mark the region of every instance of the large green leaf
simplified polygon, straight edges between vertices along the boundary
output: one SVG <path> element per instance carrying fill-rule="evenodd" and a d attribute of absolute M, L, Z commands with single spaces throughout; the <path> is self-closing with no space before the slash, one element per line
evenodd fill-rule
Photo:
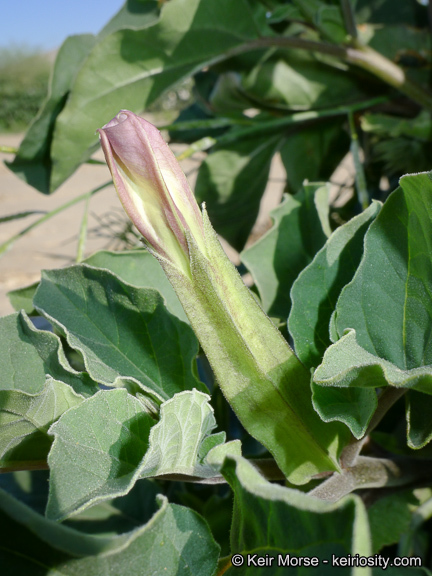
<path fill-rule="evenodd" d="M 191 75 L 205 66 L 224 57 L 231 50 L 257 37 L 258 31 L 254 17 L 247 0 L 220 0 L 216 3 L 211 0 L 172 0 L 164 4 L 159 21 L 154 25 L 141 30 L 125 29 L 110 34 L 97 43 L 77 76 L 69 100 L 56 122 L 56 129 L 51 151 L 53 167 L 49 189 L 54 190 L 84 161 L 90 156 L 98 142 L 95 132 L 124 107 L 138 113 L 149 106 L 161 94 L 176 82 Z"/>
<path fill-rule="evenodd" d="M 359 345 L 369 352 L 394 364 L 403 371 L 432 364 L 432 297 L 430 290 L 432 279 L 432 179 L 429 173 L 403 176 L 400 181 L 400 188 L 390 196 L 381 212 L 367 233 L 363 260 L 353 280 L 343 291 L 337 305 L 336 327 L 340 337 L 349 328 L 356 329 Z"/>
<path fill-rule="evenodd" d="M 53 168 L 50 150 L 56 119 L 63 108 L 76 75 L 81 66 L 95 44 L 96 40 L 95 35 L 75 35 L 66 39 L 59 50 L 50 81 L 48 97 L 26 134 L 20 146 L 18 153 L 13 161 L 5 163 L 16 175 L 41 192 L 48 194 L 53 191 L 50 185 L 51 172 Z"/>
<path fill-rule="evenodd" d="M 195 388 L 205 390 L 205 386 L 195 378 L 195 360 L 198 350 L 198 343 L 190 327 L 168 312 L 159 293 L 153 289 L 137 288 L 123 282 L 111 272 L 83 264 L 60 270 L 43 272 L 42 280 L 34 299 L 35 307 L 64 332 L 69 344 L 83 355 L 87 370 L 94 380 L 109 386 L 118 384 L 117 379 L 134 378 L 146 390 L 151 390 L 161 399 L 169 399 L 175 392 Z"/>
<path fill-rule="evenodd" d="M 429 173 L 403 176 L 400 182 L 401 186 L 389 198 L 378 216 L 366 234 L 363 259 L 352 281 L 343 289 L 336 307 L 335 329 L 340 340 L 327 349 L 322 362 L 315 373 L 314 382 L 321 385 L 375 388 L 390 384 L 397 387 L 411 388 L 428 394 L 432 394 L 432 349 L 430 342 L 432 331 L 432 300 L 430 289 L 432 278 L 432 204 L 432 181 Z M 417 419 L 416 433 L 410 437 L 410 442 L 414 443 L 414 438 L 430 439 L 430 425 L 420 433 Z"/>
<path fill-rule="evenodd" d="M 50 332 L 35 329 L 30 321 L 24 313 L 17 313 L 0 318 L 0 364 L 1 368 L 0 385 L 0 390 L 15 390 L 30 394 L 36 394 L 42 391 L 45 384 L 47 374 L 70 385 L 78 393 L 87 396 L 95 392 L 97 388 L 86 374 L 79 373 L 72 369 L 67 360 L 59 338 Z"/>
<path fill-rule="evenodd" d="M 174 291 L 158 261 L 146 250 L 135 250 L 116 252 L 103 250 L 93 254 L 82 262 L 98 268 L 103 268 L 111 271 L 123 281 L 134 286 L 153 288 L 159 291 L 165 299 L 166 305 L 168 310 L 184 322 L 189 322 L 185 313 Z"/>
<path fill-rule="evenodd" d="M 160 508 L 147 523 L 125 534 L 117 536 L 104 536 L 84 534 L 45 518 L 0 490 L 0 523 L 2 527 L 2 543 L 0 549 L 0 562 L 3 574 L 18 576 L 55 576 L 59 575 L 74 576 L 81 574 L 88 576 L 98 576 L 109 573 L 119 576 L 150 576 L 157 574 L 197 576 L 214 574 L 217 564 L 219 548 L 215 542 L 205 521 L 195 512 L 184 507 L 168 503 L 163 496 L 158 497 Z"/>
<path fill-rule="evenodd" d="M 199 203 L 205 202 L 213 226 L 230 244 L 238 250 L 243 248 L 255 222 L 258 214 L 261 199 L 267 184 L 271 161 L 281 142 L 281 136 L 265 134 L 226 145 L 215 146 L 200 167 L 195 188 L 195 194 Z"/>
<path fill-rule="evenodd" d="M 65 411 L 81 403 L 85 399 L 74 392 L 70 386 L 48 376 L 44 388 L 36 394 L 30 394 L 15 390 L 0 390 L 0 468 L 22 468 L 31 467 L 34 463 L 46 462 L 52 440 L 48 435 L 48 429 Z"/>
<path fill-rule="evenodd" d="M 225 574 L 261 574 L 279 576 L 288 572 L 299 575 L 317 572 L 321 575 L 338 573 L 346 575 L 359 574 L 372 574 L 366 568 L 358 572 L 348 567 L 333 567 L 331 558 L 358 554 L 363 557 L 371 555 L 370 534 L 366 510 L 360 498 L 353 496 L 346 497 L 336 504 L 330 504 L 307 495 L 301 492 L 267 482 L 250 463 L 240 457 L 227 457 L 221 471 L 230 484 L 234 492 L 234 512 L 231 530 L 231 553 L 244 555 L 245 561 L 241 568 L 230 567 Z M 285 561 L 288 555 L 293 559 L 300 557 L 318 557 L 318 567 L 278 567 L 276 559 L 279 554 Z M 246 554 L 271 557 L 275 558 L 271 566 L 260 569 L 246 560 Z"/>
<path fill-rule="evenodd" d="M 363 242 L 366 231 L 380 210 L 380 203 L 374 202 L 368 209 L 337 229 L 331 236 L 323 247 L 315 256 L 313 260 L 299 275 L 292 287 L 291 292 L 292 306 L 289 318 L 289 330 L 294 342 L 296 354 L 307 367 L 316 367 L 320 362 L 325 351 L 331 344 L 329 329 L 330 319 L 341 291 L 353 278 L 363 254 Z"/>
<path fill-rule="evenodd" d="M 263 308 L 269 315 L 287 319 L 291 306 L 290 289 L 296 278 L 306 265 L 310 263 L 316 253 L 324 244 L 326 240 L 326 235 L 323 230 L 326 223 L 325 218 L 320 211 L 319 204 L 326 201 L 328 191 L 326 185 L 305 185 L 303 189 L 294 196 L 287 195 L 282 204 L 271 213 L 274 223 L 273 227 L 257 242 L 250 248 L 241 253 L 241 258 L 243 262 L 251 272 L 259 291 Z"/>
<path fill-rule="evenodd" d="M 62 418 L 51 427 L 49 431 L 55 438 L 48 460 L 51 472 L 50 479 L 50 493 L 47 508 L 47 516 L 58 520 L 87 507 L 102 500 L 126 494 L 135 481 L 137 468 L 147 450 L 149 433 L 154 420 L 140 401 L 123 389 L 106 391 L 102 390 L 80 405 L 64 414 Z"/>
<path fill-rule="evenodd" d="M 239 442 L 224 443 L 225 433 L 210 434 L 216 425 L 209 396 L 195 390 L 179 393 L 161 406 L 160 421 L 156 424 L 139 401 L 124 390 L 100 392 L 76 408 L 65 414 L 48 432 L 56 437 L 48 459 L 51 472 L 50 495 L 47 508 L 48 517 L 61 519 L 102 501 L 128 493 L 138 479 L 166 475 L 176 475 L 200 478 L 209 478 L 218 475 L 217 471 L 205 461 L 208 455 L 216 454 L 221 460 L 226 453 L 239 454 Z"/>

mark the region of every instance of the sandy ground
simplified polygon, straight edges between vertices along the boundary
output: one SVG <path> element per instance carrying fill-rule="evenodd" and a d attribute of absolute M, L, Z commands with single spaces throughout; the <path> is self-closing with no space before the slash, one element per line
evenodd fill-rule
<path fill-rule="evenodd" d="M 53 217 L 21 238 L 5 253 L 0 258 L 0 315 L 5 315 L 14 311 L 7 297 L 7 291 L 27 285 L 39 279 L 41 269 L 59 268 L 74 263 L 76 259 L 78 233 L 84 210 L 84 203 L 80 203 Z M 51 196 L 41 194 L 17 178 L 3 163 L 4 159 L 13 160 L 13 154 L 0 154 L 0 217 L 28 210 L 50 211 L 79 195 L 100 185 L 110 179 L 109 171 L 106 166 L 84 165 Z M 109 213 L 120 215 L 120 206 L 114 188 L 110 186 L 93 197 L 90 202 L 89 219 L 89 234 L 86 245 L 86 256 L 107 246 L 108 239 L 98 237 L 93 230 L 99 226 L 99 218 Z M 279 157 L 276 156 L 273 163 L 269 184 L 262 202 L 260 216 L 257 223 L 257 232 L 263 232 L 269 225 L 269 211 L 278 205 L 282 195 L 284 180 L 284 171 Z M 0 244 L 4 242 L 37 219 L 40 215 L 0 224 Z M 0 134 L 0 145 L 17 147 L 23 135 Z M 189 180 L 193 181 L 193 172 L 198 163 L 191 158 L 182 163 L 183 169 L 188 176 L 192 172 Z M 224 246 L 232 259 L 236 261 L 236 253 Z"/>

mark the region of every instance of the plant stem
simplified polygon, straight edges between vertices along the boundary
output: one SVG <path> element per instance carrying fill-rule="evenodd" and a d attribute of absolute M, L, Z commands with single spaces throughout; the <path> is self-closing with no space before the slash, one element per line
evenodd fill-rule
<path fill-rule="evenodd" d="M 432 472 L 432 462 L 416 460 L 410 458 L 384 459 L 359 456 L 355 465 L 345 470 L 340 474 L 335 473 L 327 480 L 311 491 L 308 494 L 323 500 L 334 502 L 357 489 L 404 486 L 430 479 Z"/>
<path fill-rule="evenodd" d="M 347 32 L 351 37 L 353 39 L 357 38 L 357 29 L 355 21 L 355 17 L 351 2 L 350 0 L 340 0 L 341 8 L 343 14 L 345 27 Z"/>
<path fill-rule="evenodd" d="M 36 461 L 20 462 L 19 464 L 3 467 L 0 466 L 0 474 L 21 471 L 30 471 L 45 470 L 49 470 L 48 464 L 46 460 L 42 461 Z"/>
<path fill-rule="evenodd" d="M 423 107 L 432 111 L 432 94 L 428 89 L 406 77 L 404 70 L 393 62 L 378 52 L 368 46 L 362 45 L 358 41 L 354 41 L 354 48 L 347 47 L 345 60 L 350 63 L 354 64 L 370 72 L 391 86 L 395 88 L 419 104 Z"/>
<path fill-rule="evenodd" d="M 364 210 L 369 206 L 369 195 L 367 189 L 366 180 L 363 165 L 360 156 L 360 148 L 353 113 L 349 111 L 348 116 L 350 129 L 351 143 L 350 147 L 355 167 L 355 179 L 358 198 L 360 204 Z"/>
<path fill-rule="evenodd" d="M 242 45 L 224 54 L 223 59 L 255 49 L 270 47 L 276 47 L 290 49 L 298 49 L 330 55 L 348 63 L 359 67 L 371 73 L 387 84 L 395 88 L 425 108 L 432 111 L 432 93 L 423 86 L 406 77 L 404 70 L 389 59 L 370 47 L 362 44 L 354 37 L 350 46 L 335 45 L 325 42 L 312 41 L 297 37 L 271 36 L 273 37 L 262 37 Z"/>
<path fill-rule="evenodd" d="M 79 263 L 83 260 L 84 256 L 86 240 L 87 239 L 88 221 L 88 217 L 89 205 L 92 194 L 90 192 L 85 203 L 83 218 L 82 218 L 79 235 L 77 251 L 76 262 Z"/>

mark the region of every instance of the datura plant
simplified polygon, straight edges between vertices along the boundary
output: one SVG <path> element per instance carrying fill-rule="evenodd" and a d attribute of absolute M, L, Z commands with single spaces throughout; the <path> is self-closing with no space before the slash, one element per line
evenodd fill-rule
<path fill-rule="evenodd" d="M 332 231 L 329 223 L 327 183 L 305 183 L 300 193 L 286 196 L 274 213 L 274 226 L 240 256 L 256 282 L 252 292 L 223 251 L 203 204 L 201 210 L 174 155 L 152 123 L 125 109 L 98 131 L 103 149 L 121 204 L 143 238 L 145 247 L 125 252 L 98 252 L 80 263 L 58 270 L 44 271 L 38 285 L 10 294 L 18 312 L 0 319 L 0 501 L 2 536 L 0 559 L 8 574 L 115 574 L 119 576 L 257 574 L 263 575 L 333 573 L 374 576 L 382 571 L 395 576 L 427 575 L 427 521 L 432 514 L 431 400 L 432 392 L 432 172 L 405 175 L 384 203 L 374 200 L 355 216 Z M 293 277 L 288 295 L 275 275 L 284 265 Z M 288 321 L 277 314 L 284 299 L 290 301 Z M 42 317 L 50 329 L 36 330 L 32 317 Z"/>
<path fill-rule="evenodd" d="M 88 201 L 112 180 L 42 214 L 32 209 L 0 217 L 0 223 L 37 217 L 31 224 L 0 244 L 0 257 L 20 238 L 71 205 L 86 200 L 75 264 L 44 272 L 36 284 L 8 293 L 15 312 L 0 319 L 0 576 L 236 576 L 334 576 L 431 576 L 432 570 L 432 185 L 431 2 L 412 0 L 128 0 L 97 36 L 86 34 L 68 38 L 58 52 L 46 100 L 7 167 L 41 194 L 52 194 L 86 161 L 109 176 L 103 161 L 92 157 L 100 142 L 120 200 L 143 243 L 119 252 L 104 250 L 85 257 Z M 285 196 L 271 213 L 272 225 L 265 233 L 255 225 L 276 154 Z M 192 191 L 177 160 L 155 127 L 136 113 L 152 119 L 193 162 L 198 174 Z M 162 98 L 185 90 L 189 95 L 176 119 L 153 115 Z M 221 248 L 220 236 L 240 254 L 235 267 Z M 353 167 L 343 174 L 344 157 Z"/>

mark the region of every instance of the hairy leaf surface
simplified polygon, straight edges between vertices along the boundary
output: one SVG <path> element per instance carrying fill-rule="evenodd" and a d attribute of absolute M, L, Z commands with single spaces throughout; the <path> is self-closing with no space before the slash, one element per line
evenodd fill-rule
<path fill-rule="evenodd" d="M 339 340 L 327 349 L 322 362 L 315 373 L 314 382 L 318 384 L 345 387 L 376 388 L 388 385 L 410 388 L 432 395 L 432 295 L 430 289 L 432 282 L 432 262 L 430 256 L 432 252 L 432 181 L 429 172 L 401 177 L 399 188 L 390 196 L 377 218 L 371 225 L 366 235 L 363 259 L 353 279 L 343 290 L 337 303 L 334 327 Z M 421 447 L 431 436 L 430 426 L 424 421 L 420 432 L 420 420 L 417 418 L 415 434 L 410 426 L 409 441 L 414 447 Z M 363 433 L 367 425 L 367 418 L 360 427 L 352 431 L 358 437 Z M 372 404 L 369 419 L 373 412 Z"/>
<path fill-rule="evenodd" d="M 59 338 L 52 333 L 35 329 L 30 321 L 24 313 L 17 313 L 0 318 L 0 364 L 2 368 L 0 378 L 0 390 L 16 390 L 31 394 L 39 393 L 44 387 L 47 374 L 70 385 L 77 393 L 87 396 L 93 393 L 97 390 L 95 383 L 85 374 L 77 372 L 71 368 L 67 360 Z"/>
<path fill-rule="evenodd" d="M 46 461 L 52 440 L 48 435 L 48 428 L 65 412 L 70 408 L 78 405 L 84 401 L 83 397 L 75 393 L 69 385 L 48 377 L 44 387 L 41 391 L 35 394 L 30 394 L 15 390 L 0 390 L 0 468 L 22 468 L 31 467 L 32 463 L 42 463 Z"/>
<path fill-rule="evenodd" d="M 75 409 L 68 412 L 50 430 L 55 439 L 49 458 L 51 473 L 50 496 L 46 513 L 52 518 L 60 519 L 92 506 L 97 503 L 128 493 L 139 478 L 157 477 L 168 474 L 206 478 L 218 475 L 218 470 L 207 463 L 207 456 L 214 455 L 221 459 L 227 454 L 239 454 L 239 441 L 225 444 L 225 433 L 211 434 L 216 425 L 209 396 L 195 390 L 177 394 L 161 406 L 159 423 L 155 423 L 142 404 L 123 389 L 111 391 L 102 391 Z"/>
<path fill-rule="evenodd" d="M 169 503 L 165 497 L 159 496 L 160 508 L 147 523 L 123 535 L 103 536 L 86 534 L 47 519 L 0 490 L 0 521 L 2 528 L 2 544 L 0 548 L 0 562 L 4 573 L 19 576 L 59 576 L 74 576 L 81 574 L 88 576 L 98 576 L 109 573 L 119 576 L 152 576 L 156 574 L 182 574 L 190 576 L 200 576 L 204 574 L 213 574 L 217 565 L 219 548 L 214 540 L 206 523 L 197 513 L 187 508 Z"/>
<path fill-rule="evenodd" d="M 94 253 L 83 261 L 92 266 L 109 270 L 124 282 L 141 288 L 146 287 L 158 290 L 165 299 L 167 309 L 181 320 L 190 323 L 173 289 L 159 263 L 150 253 L 145 250 L 134 250 L 118 252 L 104 250 Z"/>
<path fill-rule="evenodd" d="M 361 500 L 355 496 L 348 496 L 336 504 L 330 504 L 316 499 L 298 491 L 270 483 L 263 478 L 251 464 L 241 457 L 228 457 L 223 464 L 222 472 L 234 491 L 234 512 L 231 530 L 231 541 L 232 553 L 266 555 L 277 557 L 279 553 L 285 558 L 286 553 L 292 556 L 317 556 L 320 560 L 319 568 L 310 567 L 307 571 L 318 570 L 320 574 L 333 574 L 335 569 L 331 566 L 332 555 L 343 556 L 358 554 L 368 557 L 371 553 L 370 532 L 366 510 Z M 247 566 L 247 562 L 240 568 L 230 568 L 225 574 L 262 574 L 279 576 L 286 573 L 287 567 L 278 567 L 275 559 L 271 567 L 260 570 L 253 566 Z M 337 568 L 341 574 L 352 575 L 351 568 Z M 290 568 L 293 574 L 302 575 L 304 568 Z M 323 558 L 329 560 L 328 566 L 322 563 Z"/>
<path fill-rule="evenodd" d="M 123 389 L 106 391 L 102 390 L 86 401 L 68 412 L 48 430 L 55 438 L 48 460 L 51 472 L 50 483 L 50 493 L 47 508 L 47 516 L 58 520 L 87 507 L 93 503 L 127 493 L 133 482 L 134 474 L 148 447 L 148 437 L 154 421 L 139 400 L 130 395 Z"/>
<path fill-rule="evenodd" d="M 40 286 L 34 299 L 35 306 L 64 332 L 70 345 L 82 353 L 88 371 L 94 380 L 106 385 L 115 385 L 118 378 L 133 378 L 147 390 L 151 390 L 162 399 L 167 399 L 180 390 L 196 388 L 205 390 L 204 385 L 195 378 L 193 365 L 198 349 L 198 343 L 190 327 L 168 312 L 161 296 L 156 290 L 136 287 L 126 284 L 107 270 L 96 269 L 84 264 L 60 270 L 44 272 Z"/>

